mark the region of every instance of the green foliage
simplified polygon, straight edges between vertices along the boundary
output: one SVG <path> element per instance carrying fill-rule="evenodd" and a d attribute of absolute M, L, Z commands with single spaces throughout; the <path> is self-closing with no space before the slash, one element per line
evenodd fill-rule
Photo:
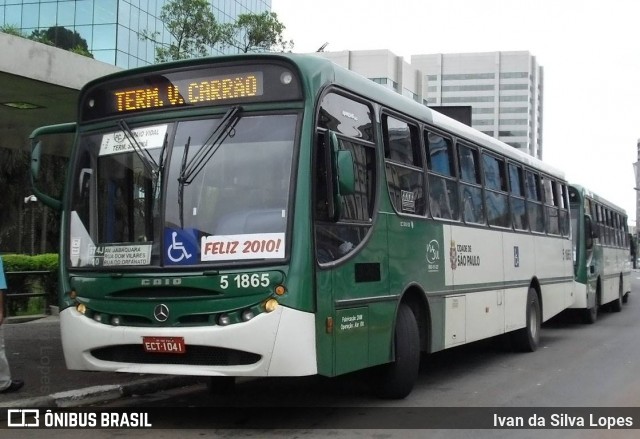
<path fill-rule="evenodd" d="M 31 256 L 22 254 L 8 254 L 2 256 L 3 263 L 5 272 L 43 271 L 48 271 L 55 272 L 58 267 L 58 254 L 43 254 Z"/>
<path fill-rule="evenodd" d="M 32 256 L 21 254 L 8 254 L 2 256 L 3 263 L 7 281 L 7 291 L 9 295 L 7 306 L 9 316 L 41 314 L 46 308 L 47 304 L 54 305 L 58 304 L 58 287 L 57 278 L 58 254 L 43 254 Z M 43 295 L 27 297 L 23 296 L 10 297 L 14 295 L 24 293 L 41 294 Z M 49 271 L 44 274 L 34 272 Z"/>
<path fill-rule="evenodd" d="M 141 35 L 141 39 L 153 41 L 156 45 L 156 62 L 162 62 L 206 56 L 211 46 L 234 47 L 242 53 L 272 51 L 290 51 L 293 47 L 293 41 L 284 41 L 282 34 L 286 27 L 278 20 L 276 13 L 265 12 L 260 14 L 240 14 L 235 23 L 222 24 L 217 22 L 211 11 L 211 4 L 205 0 L 171 0 L 164 4 L 161 11 L 161 18 L 165 24 L 166 28 L 173 38 L 173 43 L 167 44 L 157 41 L 161 33 L 157 32 L 150 33 L 145 31 Z"/>
<path fill-rule="evenodd" d="M 156 48 L 156 62 L 161 62 L 207 56 L 210 46 L 228 41 L 231 31 L 231 25 L 218 24 L 211 10 L 211 4 L 205 0 L 172 0 L 163 5 L 160 16 L 164 23 L 169 33 L 174 38 L 174 43 L 168 45 L 160 43 L 157 39 L 161 33 L 157 32 L 150 33 L 145 31 L 141 35 L 141 39 L 150 40 L 158 44 Z"/>
<path fill-rule="evenodd" d="M 67 50 L 77 54 L 93 58 L 93 54 L 90 53 L 87 42 L 78 32 L 70 30 L 61 26 L 54 26 L 47 29 L 36 29 L 29 35 L 24 34 L 16 25 L 4 25 L 0 27 L 0 32 L 33 40 L 34 41 Z"/>
<path fill-rule="evenodd" d="M 88 45 L 86 41 L 78 32 L 70 30 L 61 26 L 54 26 L 44 30 L 34 30 L 31 35 L 30 39 L 55 46 L 56 47 L 76 53 L 92 57 L 88 49 Z"/>
<path fill-rule="evenodd" d="M 6 24 L 2 26 L 0 26 L 0 32 L 15 36 L 26 38 L 25 34 L 16 26 L 14 25 Z"/>
<path fill-rule="evenodd" d="M 293 47 L 293 41 L 284 41 L 282 34 L 285 29 L 284 24 L 278 20 L 276 13 L 270 12 L 265 12 L 261 14 L 240 14 L 237 20 L 233 26 L 234 31 L 233 37 L 229 42 L 230 45 L 237 48 L 243 53 L 254 52 L 277 51 L 290 51 Z"/>

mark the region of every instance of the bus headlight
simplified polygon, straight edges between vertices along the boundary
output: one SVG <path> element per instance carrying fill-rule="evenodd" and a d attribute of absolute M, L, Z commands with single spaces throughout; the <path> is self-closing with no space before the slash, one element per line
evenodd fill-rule
<path fill-rule="evenodd" d="M 247 321 L 251 320 L 255 316 L 254 312 L 250 309 L 247 309 L 242 312 L 242 320 L 246 322 Z"/>
<path fill-rule="evenodd" d="M 111 320 L 111 324 L 115 326 L 119 326 L 122 322 L 121 323 L 121 318 L 118 316 L 114 316 Z"/>
<path fill-rule="evenodd" d="M 103 316 L 101 314 L 97 313 L 96 313 L 93 317 L 95 321 L 101 323 L 103 319 Z"/>
<path fill-rule="evenodd" d="M 78 303 L 76 306 L 76 310 L 80 313 L 84 315 L 86 312 L 86 306 L 82 303 Z"/>
<path fill-rule="evenodd" d="M 230 317 L 226 314 L 221 314 L 218 319 L 218 324 L 222 326 L 224 326 L 229 325 L 231 321 Z"/>

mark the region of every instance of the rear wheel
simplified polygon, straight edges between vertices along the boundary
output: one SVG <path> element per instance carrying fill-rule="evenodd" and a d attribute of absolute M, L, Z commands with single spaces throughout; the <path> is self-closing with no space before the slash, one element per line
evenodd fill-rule
<path fill-rule="evenodd" d="M 527 297 L 526 318 L 526 327 L 513 332 L 512 339 L 515 349 L 524 352 L 532 352 L 536 350 L 538 346 L 539 340 L 542 316 L 541 315 L 541 309 L 537 293 L 534 288 L 529 288 Z"/>
<path fill-rule="evenodd" d="M 386 365 L 380 366 L 379 373 L 374 381 L 375 391 L 379 397 L 390 399 L 402 399 L 410 393 L 418 377 L 420 358 L 420 345 L 418 325 L 414 313 L 407 305 L 401 303 L 398 313 L 394 337 L 395 361 Z"/>
<path fill-rule="evenodd" d="M 614 312 L 619 312 L 622 310 L 623 296 L 622 287 L 622 283 L 620 283 L 619 290 L 618 298 L 612 302 L 611 303 L 611 310 Z"/>

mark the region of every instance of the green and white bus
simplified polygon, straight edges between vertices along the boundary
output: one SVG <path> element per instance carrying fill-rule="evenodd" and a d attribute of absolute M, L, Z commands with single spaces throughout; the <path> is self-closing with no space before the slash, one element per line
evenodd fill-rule
<path fill-rule="evenodd" d="M 509 332 L 518 350 L 535 351 L 542 323 L 573 304 L 573 269 L 567 184 L 562 173 L 534 158 L 317 56 L 265 54 L 196 59 L 123 71 L 88 83 L 80 92 L 77 123 L 43 127 L 32 133 L 33 181 L 38 198 L 62 211 L 60 282 L 61 328 L 66 363 L 69 369 L 211 376 L 213 385 L 225 386 L 240 376 L 334 376 L 374 367 L 376 391 L 384 397 L 403 397 L 411 391 L 418 374 L 420 352 L 433 352 Z M 38 184 L 45 143 L 51 134 L 72 133 L 74 139 L 63 197 L 55 197 Z"/>
<path fill-rule="evenodd" d="M 630 242 L 626 211 L 579 185 L 570 185 L 569 189 L 572 227 L 574 263 L 576 282 L 576 299 L 571 308 L 582 310 L 584 322 L 593 323 L 597 320 L 599 308 L 605 304 L 614 312 L 622 311 L 622 303 L 627 301 L 631 286 L 630 274 L 631 268 Z"/>

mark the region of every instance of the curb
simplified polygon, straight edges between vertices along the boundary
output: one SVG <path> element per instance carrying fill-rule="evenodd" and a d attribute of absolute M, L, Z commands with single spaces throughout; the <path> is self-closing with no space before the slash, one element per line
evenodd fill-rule
<path fill-rule="evenodd" d="M 58 407 L 62 408 L 75 407 L 109 401 L 124 397 L 153 393 L 159 391 L 173 388 L 182 387 L 203 382 L 203 378 L 196 376 L 163 376 L 146 378 L 124 384 L 96 386 L 73 390 L 60 392 L 49 395 L 16 400 L 1 404 L 6 408 Z"/>

